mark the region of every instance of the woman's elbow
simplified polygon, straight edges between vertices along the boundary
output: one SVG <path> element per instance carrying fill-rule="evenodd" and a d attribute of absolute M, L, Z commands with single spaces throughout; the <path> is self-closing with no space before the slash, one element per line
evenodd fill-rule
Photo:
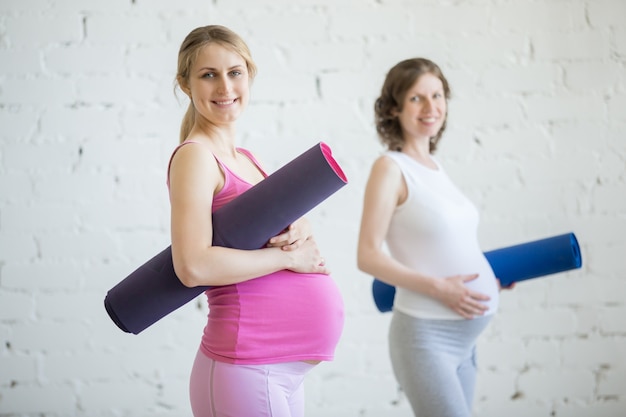
<path fill-rule="evenodd" d="M 180 261 L 178 262 L 174 261 L 174 270 L 177 277 L 182 284 L 186 287 L 191 288 L 196 287 L 200 285 L 198 275 L 192 265 L 188 263 Z"/>
<path fill-rule="evenodd" d="M 367 273 L 369 269 L 369 261 L 371 260 L 371 256 L 369 256 L 363 250 L 359 249 L 357 253 L 357 267 L 360 271 L 365 272 Z"/>

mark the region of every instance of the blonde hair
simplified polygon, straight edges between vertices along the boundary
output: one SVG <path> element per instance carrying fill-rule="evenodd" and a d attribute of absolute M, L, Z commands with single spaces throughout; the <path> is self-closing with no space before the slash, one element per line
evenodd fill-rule
<path fill-rule="evenodd" d="M 399 62 L 388 72 L 379 97 L 375 102 L 374 108 L 376 129 L 380 140 L 389 150 L 401 151 L 405 142 L 400 123 L 395 112 L 401 111 L 407 92 L 423 74 L 431 73 L 442 81 L 446 101 L 450 98 L 451 92 L 447 81 L 439 67 L 433 62 L 424 58 L 413 58 Z M 434 153 L 446 127 L 447 117 L 447 112 L 446 117 L 441 128 L 434 137 L 430 138 L 430 154 Z"/>
<path fill-rule="evenodd" d="M 246 63 L 249 79 L 253 80 L 257 71 L 257 67 L 253 60 L 249 49 L 247 45 L 240 36 L 224 26 L 216 25 L 209 25 L 207 26 L 199 27 L 190 32 L 181 44 L 178 55 L 178 62 L 176 78 L 176 84 L 182 89 L 188 85 L 190 72 L 202 48 L 211 43 L 217 43 L 232 50 L 240 55 Z M 181 143 L 186 139 L 194 125 L 195 121 L 195 109 L 191 101 L 182 121 L 180 131 L 180 141 Z"/>

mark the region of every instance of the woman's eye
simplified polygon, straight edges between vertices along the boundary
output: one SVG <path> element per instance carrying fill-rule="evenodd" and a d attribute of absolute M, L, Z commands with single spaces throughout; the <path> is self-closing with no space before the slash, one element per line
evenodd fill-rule
<path fill-rule="evenodd" d="M 213 73 L 207 73 L 202 76 L 205 78 L 214 78 L 215 74 Z"/>
<path fill-rule="evenodd" d="M 237 70 L 233 70 L 232 72 L 231 70 L 231 75 L 237 77 L 235 76 L 239 76 L 243 73 L 241 71 Z"/>
<path fill-rule="evenodd" d="M 420 101 L 420 98 L 418 96 L 414 96 L 410 98 L 410 101 L 415 102 L 416 102 Z"/>

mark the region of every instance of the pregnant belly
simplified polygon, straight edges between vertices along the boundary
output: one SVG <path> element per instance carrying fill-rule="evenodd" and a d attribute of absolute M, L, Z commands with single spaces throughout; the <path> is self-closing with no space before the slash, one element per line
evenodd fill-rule
<path fill-rule="evenodd" d="M 254 355 L 254 351 L 272 350 L 274 356 L 292 356 L 300 351 L 320 356 L 332 356 L 342 331 L 344 320 L 343 300 L 336 284 L 330 276 L 321 274 L 301 274 L 288 271 L 281 271 L 236 285 L 209 290 L 209 327 L 221 334 L 221 343 L 227 342 L 240 355 Z"/>

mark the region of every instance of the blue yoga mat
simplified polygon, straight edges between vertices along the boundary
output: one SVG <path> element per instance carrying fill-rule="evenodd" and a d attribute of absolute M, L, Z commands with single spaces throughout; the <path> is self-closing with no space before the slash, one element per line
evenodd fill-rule
<path fill-rule="evenodd" d="M 279 234 L 287 227 L 342 187 L 347 184 L 347 179 L 341 168 L 332 156 L 329 146 L 320 142 L 272 174 L 213 213 L 213 245 L 250 250 L 264 247 L 270 238 Z M 184 286 L 175 274 L 170 245 L 137 269 L 108 292 L 104 300 L 105 308 L 113 322 L 122 330 L 136 335 L 157 321 L 193 299 L 209 288 L 204 286 L 189 288 Z"/>
<path fill-rule="evenodd" d="M 579 268 L 582 266 L 582 257 L 577 239 L 573 232 L 494 250 L 484 253 L 493 270 L 496 277 L 500 279 L 501 285 L 505 287 L 517 282 Z M 372 289 L 374 301 L 379 311 L 384 312 L 391 311 L 395 294 L 395 287 L 374 278 Z"/>

